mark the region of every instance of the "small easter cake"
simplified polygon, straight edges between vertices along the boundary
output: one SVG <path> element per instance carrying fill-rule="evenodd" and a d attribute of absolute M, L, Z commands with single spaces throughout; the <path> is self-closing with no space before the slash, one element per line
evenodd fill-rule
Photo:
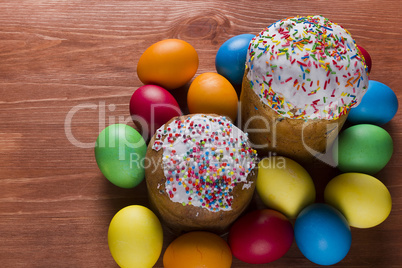
<path fill-rule="evenodd" d="M 148 146 L 146 157 L 147 163 L 145 173 L 147 187 L 151 204 L 164 222 L 175 232 L 180 232 L 194 230 L 205 230 L 220 233 L 227 231 L 228 227 L 246 208 L 252 198 L 255 187 L 257 156 L 256 152 L 250 145 L 247 135 L 226 118 L 221 116 L 210 114 L 192 114 L 173 118 L 156 131 Z"/>
<path fill-rule="evenodd" d="M 368 88 L 367 66 L 354 41 L 349 32 L 342 27 L 321 16 L 308 16 L 283 19 L 272 24 L 251 40 L 248 50 L 245 74 L 243 80 L 241 96 L 241 115 L 243 131 L 247 132 L 254 148 L 258 150 L 262 157 L 271 152 L 298 160 L 303 161 L 317 157 L 327 149 L 335 139 L 344 123 L 351 108 L 358 105 Z"/>

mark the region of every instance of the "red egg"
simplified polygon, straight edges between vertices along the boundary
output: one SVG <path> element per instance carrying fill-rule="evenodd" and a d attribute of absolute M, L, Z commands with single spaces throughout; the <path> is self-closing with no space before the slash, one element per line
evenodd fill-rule
<path fill-rule="evenodd" d="M 358 45 L 357 46 L 357 47 L 363 56 L 365 61 L 368 68 L 368 73 L 370 73 L 372 64 L 372 61 L 370 56 L 368 52 L 362 47 Z"/>
<path fill-rule="evenodd" d="M 269 209 L 264 209 L 251 212 L 242 217 L 235 222 L 231 228 L 229 234 L 228 241 L 234 256 L 240 260 L 252 264 L 259 264 L 268 263 L 276 260 L 283 256 L 289 249 L 293 242 L 294 236 L 292 224 L 290 222 L 282 213 Z"/>
<path fill-rule="evenodd" d="M 130 113 L 134 123 L 141 128 L 143 137 L 149 138 L 154 134 L 156 130 L 175 116 L 183 115 L 175 98 L 165 89 L 159 86 L 153 85 L 145 85 L 134 91 L 130 101 Z"/>

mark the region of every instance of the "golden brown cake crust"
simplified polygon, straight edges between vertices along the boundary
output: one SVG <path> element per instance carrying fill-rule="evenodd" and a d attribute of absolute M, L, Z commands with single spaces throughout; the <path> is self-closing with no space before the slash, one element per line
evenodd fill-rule
<path fill-rule="evenodd" d="M 248 133 L 251 144 L 258 152 L 260 159 L 274 153 L 278 155 L 285 156 L 301 162 L 311 162 L 319 153 L 323 153 L 335 140 L 347 117 L 347 114 L 343 115 L 338 119 L 334 120 L 318 119 L 307 120 L 286 118 L 277 113 L 261 101 L 259 96 L 254 92 L 247 77 L 247 69 L 243 78 L 240 100 L 241 104 L 241 124 L 242 130 Z"/>
<path fill-rule="evenodd" d="M 249 174 L 247 180 L 248 182 L 252 181 L 250 188 L 243 187 L 245 183 L 238 183 L 234 188 L 232 193 L 233 197 L 232 209 L 228 211 L 221 210 L 217 212 L 213 212 L 205 208 L 197 207 L 190 205 L 183 205 L 179 203 L 171 201 L 165 189 L 166 178 L 164 174 L 163 166 L 162 162 L 163 150 L 156 151 L 152 147 L 155 141 L 155 134 L 148 146 L 146 157 L 147 161 L 151 165 L 147 165 L 145 169 L 145 175 L 147 187 L 151 205 L 154 210 L 172 231 L 177 233 L 195 230 L 205 230 L 220 233 L 227 231 L 231 223 L 245 210 L 252 198 L 255 187 L 255 181 L 257 176 L 256 169 Z M 185 115 L 180 117 L 172 118 L 169 122 L 165 124 L 165 128 L 174 120 L 186 118 L 193 115 Z"/>

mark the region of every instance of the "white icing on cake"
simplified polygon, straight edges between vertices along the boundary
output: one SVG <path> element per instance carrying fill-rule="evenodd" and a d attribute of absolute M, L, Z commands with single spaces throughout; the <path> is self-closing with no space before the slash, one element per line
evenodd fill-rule
<path fill-rule="evenodd" d="M 157 130 L 154 143 L 152 148 L 157 151 L 163 148 L 163 157 L 162 162 L 166 181 L 165 186 L 166 192 L 171 200 L 182 204 L 205 208 L 211 211 L 230 211 L 233 199 L 232 192 L 237 183 L 244 183 L 243 188 L 249 189 L 250 183 L 247 179 L 248 175 L 253 172 L 257 159 L 256 151 L 250 147 L 247 135 L 224 117 L 197 114 L 192 116 L 185 117 L 185 119 L 172 121 L 167 127 L 163 126 Z"/>
<path fill-rule="evenodd" d="M 348 112 L 350 108 L 359 104 L 368 87 L 367 67 L 349 32 L 340 26 L 321 16 L 287 18 L 276 22 L 265 29 L 250 42 L 246 64 L 248 71 L 247 76 L 255 93 L 259 96 L 262 101 L 284 117 L 299 119 L 336 119 Z"/>

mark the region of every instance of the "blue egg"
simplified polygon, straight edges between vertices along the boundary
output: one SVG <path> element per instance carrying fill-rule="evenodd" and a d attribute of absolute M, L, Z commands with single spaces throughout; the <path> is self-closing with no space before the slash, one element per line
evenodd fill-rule
<path fill-rule="evenodd" d="M 249 34 L 240 34 L 242 35 L 235 36 L 229 39 L 221 45 L 216 55 L 215 64 L 216 69 L 219 74 L 223 76 L 233 84 L 231 85 L 241 85 L 243 76 L 244 75 L 246 58 L 248 49 L 251 39 L 255 37 L 255 35 Z"/>
<path fill-rule="evenodd" d="M 320 265 L 332 265 L 342 260 L 347 254 L 351 246 L 351 233 L 349 225 L 346 219 L 338 210 L 327 204 L 322 204 L 316 203 L 307 207 L 301 211 L 296 220 L 294 228 L 295 240 L 298 247 L 304 256 L 311 261 Z"/>
<path fill-rule="evenodd" d="M 350 112 L 348 117 L 348 121 L 354 124 L 363 124 L 365 123 L 378 125 L 382 125 L 390 121 L 395 115 L 398 109 L 398 100 L 396 95 L 393 90 L 384 84 L 377 81 L 370 80 L 367 92 L 363 97 L 360 104 L 356 107 L 352 108 Z"/>

